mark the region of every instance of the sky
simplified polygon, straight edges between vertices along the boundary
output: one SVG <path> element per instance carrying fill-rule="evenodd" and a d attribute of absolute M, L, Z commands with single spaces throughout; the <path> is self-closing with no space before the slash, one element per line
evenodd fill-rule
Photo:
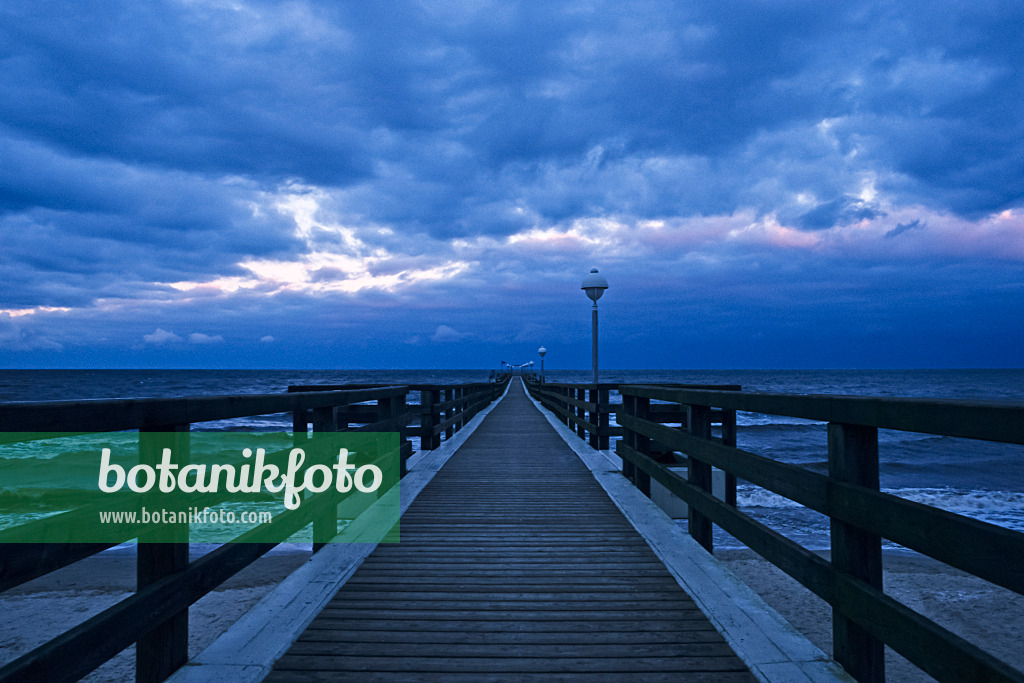
<path fill-rule="evenodd" d="M 595 2 L 453 0 L 331 3 L 198 0 L 67 2 L 0 0 L 0 368 L 489 368 L 534 360 L 543 344 L 548 368 L 589 368 L 591 310 L 580 281 L 595 266 L 611 285 L 599 303 L 601 365 L 610 368 L 1024 367 L 1024 2 L 754 0 Z"/>

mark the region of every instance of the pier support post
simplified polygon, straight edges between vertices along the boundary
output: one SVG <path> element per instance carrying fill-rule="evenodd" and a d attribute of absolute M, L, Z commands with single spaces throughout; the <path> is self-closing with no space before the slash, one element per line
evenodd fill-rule
<path fill-rule="evenodd" d="M 591 428 L 588 441 L 591 448 L 599 449 L 600 443 L 599 431 L 600 429 L 600 408 L 599 391 L 596 385 L 589 392 L 589 402 L 595 405 L 589 415 L 589 421 Z"/>
<path fill-rule="evenodd" d="M 323 510 L 317 512 L 313 519 L 313 537 L 312 552 L 317 552 L 332 538 L 338 533 L 337 524 L 337 505 L 326 505 Z M 313 408 L 312 414 L 313 432 L 319 433 L 337 432 L 336 412 L 338 409 L 334 407 Z"/>
<path fill-rule="evenodd" d="M 636 416 L 636 405 L 637 397 L 630 395 L 622 395 L 622 410 L 624 415 Z M 636 466 L 623 457 L 622 460 L 622 473 L 625 478 L 633 483 L 635 476 Z M 627 427 L 623 429 L 622 440 L 625 446 L 636 449 L 636 433 Z"/>
<path fill-rule="evenodd" d="M 309 420 L 308 410 L 303 409 L 293 410 L 293 444 L 297 446 L 306 439 Z"/>
<path fill-rule="evenodd" d="M 713 544 L 712 525 L 710 520 L 698 511 L 694 505 L 688 505 L 688 526 L 690 535 L 703 547 L 709 552 L 713 552 Z M 689 432 L 696 437 L 706 439 L 711 439 L 711 408 L 707 406 L 695 405 L 689 405 Z M 692 485 L 712 495 L 712 469 L 710 465 L 688 456 L 687 478 Z"/>
<path fill-rule="evenodd" d="M 878 436 L 877 428 L 846 424 L 828 423 L 828 450 L 829 476 L 837 480 L 879 490 Z M 836 570 L 847 573 L 881 590 L 882 586 L 882 565 L 881 538 L 850 524 L 832 519 L 830 523 L 831 549 L 831 561 Z M 842 610 L 833 605 L 833 645 L 834 657 L 857 681 L 884 682 L 884 645 L 860 626 L 843 615 Z"/>
<path fill-rule="evenodd" d="M 186 607 L 138 639 L 136 646 L 136 683 L 155 683 L 163 681 L 188 661 L 188 608 Z M 186 524 L 164 524 L 139 532 L 137 554 L 137 590 L 141 590 L 172 574 L 185 570 L 189 563 L 189 528 Z M 139 430 L 139 463 L 154 467 L 160 462 L 163 448 L 172 449 L 172 461 L 181 468 L 189 464 L 189 424 L 147 426 Z"/>
<path fill-rule="evenodd" d="M 586 409 L 578 404 L 574 408 L 574 414 L 577 419 L 575 423 L 575 430 L 579 439 L 586 440 L 587 436 L 587 432 L 583 423 L 587 420 Z M 583 388 L 577 388 L 575 391 L 575 398 L 577 402 L 585 402 L 586 398 L 586 390 Z"/>
<path fill-rule="evenodd" d="M 722 410 L 722 442 L 724 446 L 736 447 L 737 443 L 737 410 Z M 737 507 L 737 479 L 735 474 L 725 471 L 724 475 L 725 501 L 729 506 Z"/>
<path fill-rule="evenodd" d="M 400 467 L 399 478 L 403 477 L 408 473 L 407 466 L 407 462 L 408 456 L 411 452 L 411 446 L 407 444 L 407 440 L 406 398 L 406 394 L 395 396 L 390 399 L 390 411 L 392 420 L 399 420 L 396 431 L 399 433 L 400 457 Z"/>
<path fill-rule="evenodd" d="M 445 436 L 445 440 L 450 440 L 454 433 L 454 422 L 453 420 L 455 408 L 453 403 L 455 394 L 455 389 L 450 387 L 442 391 L 443 401 L 448 404 L 443 411 L 444 421 L 447 425 L 444 431 Z"/>
<path fill-rule="evenodd" d="M 437 405 L 440 393 L 436 388 L 420 388 L 420 434 L 421 450 L 434 450 L 440 446 L 440 434 L 435 431 L 439 418 Z"/>
<path fill-rule="evenodd" d="M 456 431 L 460 430 L 464 426 L 467 409 L 466 396 L 466 391 L 464 387 L 459 387 L 455 389 L 458 402 L 456 406 L 457 416 Z"/>
<path fill-rule="evenodd" d="M 650 475 L 632 463 L 623 458 L 622 463 L 622 473 L 629 480 L 645 495 L 650 497 Z M 623 395 L 623 409 L 626 414 L 645 420 L 649 418 L 650 408 L 650 399 L 627 395 Z M 650 438 L 626 428 L 623 433 L 623 440 L 626 445 L 645 455 L 650 455 Z"/>
<path fill-rule="evenodd" d="M 607 450 L 610 446 L 610 417 L 611 411 L 609 405 L 610 398 L 609 396 L 610 392 L 608 388 L 600 388 L 597 392 L 598 414 L 598 424 L 599 436 L 597 448 L 601 450 Z M 601 410 L 601 406 L 606 407 Z"/>

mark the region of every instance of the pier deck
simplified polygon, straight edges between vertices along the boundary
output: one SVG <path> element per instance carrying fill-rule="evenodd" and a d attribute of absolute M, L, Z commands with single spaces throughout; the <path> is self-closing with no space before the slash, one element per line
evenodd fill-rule
<path fill-rule="evenodd" d="M 275 666 L 267 681 L 436 679 L 441 680 L 676 680 L 750 681 L 755 678 L 611 501 L 582 462 L 533 405 L 519 382 L 512 382 L 509 392 L 413 502 L 401 520 L 401 543 L 378 546 Z"/>

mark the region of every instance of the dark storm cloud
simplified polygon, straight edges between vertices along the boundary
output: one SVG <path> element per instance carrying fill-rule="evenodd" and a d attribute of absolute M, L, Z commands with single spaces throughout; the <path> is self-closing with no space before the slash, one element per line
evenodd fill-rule
<path fill-rule="evenodd" d="M 811 230 L 824 229 L 845 225 L 857 221 L 876 218 L 884 214 L 884 213 L 860 200 L 849 197 L 841 197 L 821 204 L 796 218 L 794 223 L 802 228 Z"/>
<path fill-rule="evenodd" d="M 912 267 L 942 285 L 941 264 L 968 254 L 978 271 L 959 278 L 966 296 L 986 297 L 1012 279 L 1013 266 L 989 269 L 988 259 L 1024 259 L 1020 222 L 1024 168 L 1023 5 L 1017 2 L 660 2 L 432 2 L 346 3 L 181 0 L 164 2 L 8 2 L 0 11 L 0 273 L 6 285 L 0 309 L 13 311 L 0 341 L 10 348 L 42 350 L 73 347 L 78 326 L 90 325 L 113 346 L 163 330 L 184 340 L 222 339 L 225 354 L 243 339 L 289 339 L 288 321 L 327 321 L 357 335 L 379 330 L 375 315 L 399 311 L 393 343 L 459 335 L 463 344 L 522 338 L 524 325 L 492 316 L 512 297 L 525 317 L 552 312 L 536 329 L 572 335 L 556 318 L 572 311 L 551 298 L 592 262 L 614 269 L 619 282 L 645 283 L 630 294 L 672 307 L 710 280 L 736 296 L 705 305 L 757 313 L 756 298 L 771 289 L 795 310 L 821 292 L 856 291 L 849 300 L 868 319 Z M 832 326 L 826 310 L 805 305 L 799 323 Z M 677 333 L 679 323 L 665 318 L 650 333 L 664 339 Z M 888 274 L 878 279 L 835 267 L 848 262 Z"/>
<path fill-rule="evenodd" d="M 835 119 L 840 153 L 859 147 L 872 155 L 856 167 L 879 165 L 907 176 L 907 190 L 958 211 L 991 211 L 1018 200 L 1022 130 L 1014 110 L 1024 94 L 1014 60 L 1024 46 L 1019 35 L 998 27 L 1023 18 L 1012 3 L 969 12 L 952 3 L 929 4 L 928 16 L 969 23 L 966 28 L 927 18 L 911 4 L 729 3 L 697 7 L 655 2 L 634 4 L 516 3 L 447 9 L 408 3 L 330 7 L 271 3 L 196 3 L 31 4 L 8 10 L 2 120 L 17 133 L 78 155 L 216 174 L 239 174 L 270 184 L 293 176 L 309 184 L 365 188 L 359 213 L 372 219 L 425 225 L 438 234 L 464 234 L 480 223 L 480 211 L 504 204 L 544 183 L 551 168 L 575 169 L 600 145 L 607 163 L 652 157 L 714 160 L 749 184 L 764 180 L 745 155 L 758 153 L 765 132 L 799 128 L 806 136 L 820 120 Z M 639 181 L 655 188 L 604 208 L 586 195 L 617 189 L 615 185 L 565 186 L 562 201 L 544 205 L 553 221 L 589 208 L 632 209 L 642 217 L 705 210 L 696 199 L 670 201 L 658 189 L 658 178 L 641 174 Z M 9 208 L 47 201 L 30 184 L 7 189 Z M 518 229 L 497 212 L 491 229 L 499 232 Z M 764 197 L 766 211 L 784 197 Z M 679 182 L 698 177 L 681 168 Z"/>
<path fill-rule="evenodd" d="M 884 237 L 891 239 L 911 230 L 923 228 L 924 226 L 918 218 L 908 223 L 897 223 L 896 227 L 886 232 Z"/>

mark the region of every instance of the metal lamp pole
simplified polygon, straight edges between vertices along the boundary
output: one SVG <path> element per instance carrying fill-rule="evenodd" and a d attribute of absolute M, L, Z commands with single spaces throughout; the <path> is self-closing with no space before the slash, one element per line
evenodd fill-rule
<path fill-rule="evenodd" d="M 544 381 L 544 356 L 546 355 L 547 349 L 542 345 L 538 350 L 538 354 L 540 355 L 541 359 L 540 377 L 542 384 Z"/>
<path fill-rule="evenodd" d="M 599 273 L 597 268 L 592 268 L 590 272 L 583 280 L 581 287 L 593 302 L 592 317 L 592 351 L 593 373 L 593 383 L 597 386 L 598 380 L 598 310 L 597 301 L 608 287 L 607 280 Z"/>

